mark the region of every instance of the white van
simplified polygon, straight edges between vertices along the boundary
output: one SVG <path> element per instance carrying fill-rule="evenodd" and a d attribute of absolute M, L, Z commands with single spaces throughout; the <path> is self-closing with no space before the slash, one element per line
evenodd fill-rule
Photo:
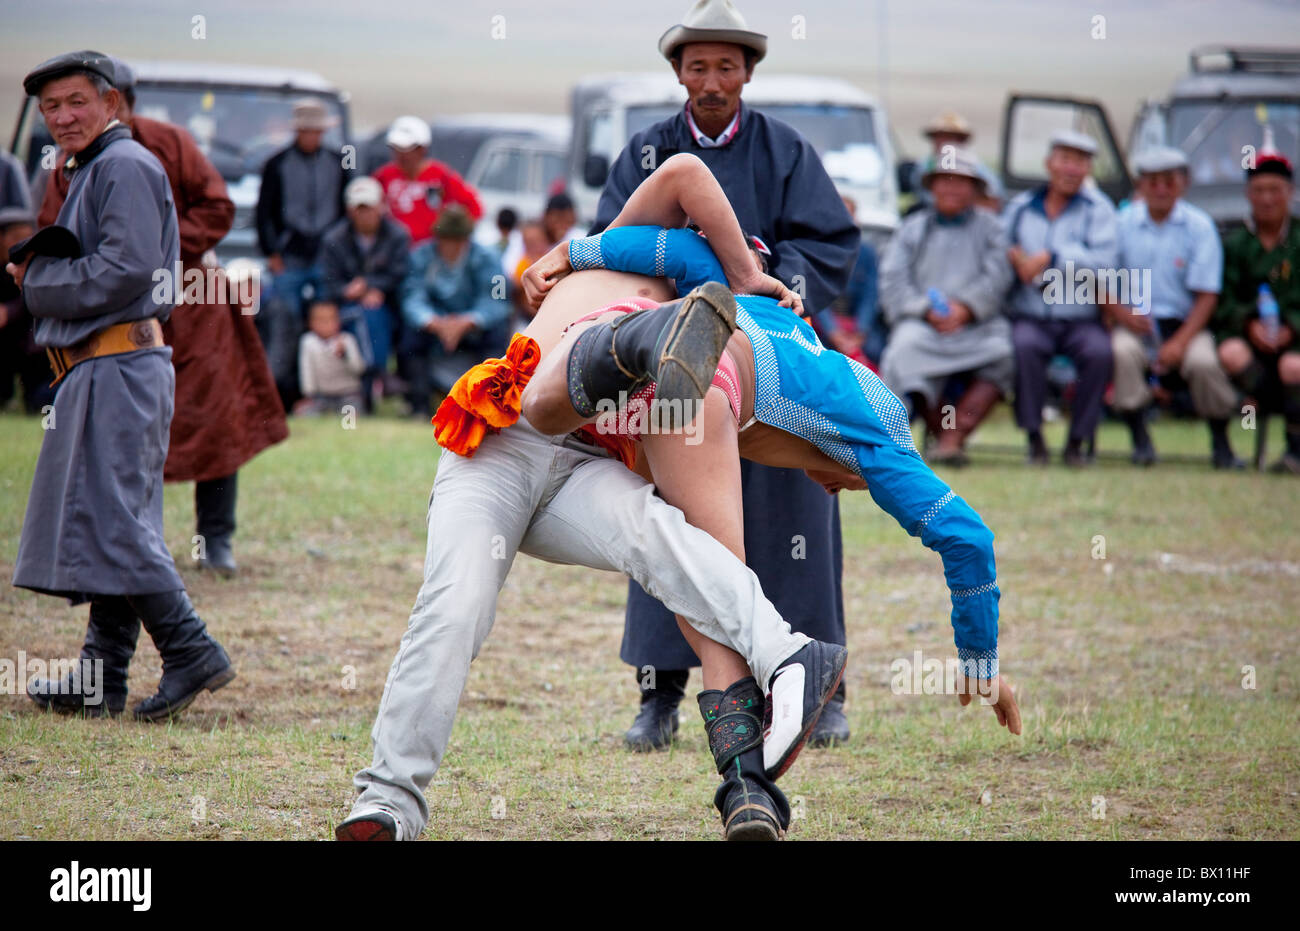
<path fill-rule="evenodd" d="M 845 81 L 818 76 L 764 75 L 745 85 L 742 95 L 744 104 L 794 127 L 813 145 L 838 189 L 857 203 L 857 222 L 869 234 L 888 235 L 899 223 L 896 156 L 886 115 L 872 97 Z M 582 224 L 594 219 L 600 194 L 613 162 L 634 134 L 681 111 L 687 99 L 686 91 L 671 72 L 617 73 L 592 76 L 579 83 L 572 92 L 573 137 L 569 156 L 569 189 Z"/>

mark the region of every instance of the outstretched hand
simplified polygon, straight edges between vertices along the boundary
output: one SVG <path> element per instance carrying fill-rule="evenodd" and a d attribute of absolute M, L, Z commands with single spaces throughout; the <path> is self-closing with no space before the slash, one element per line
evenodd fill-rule
<path fill-rule="evenodd" d="M 965 677 L 965 688 L 957 693 L 961 706 L 967 706 L 977 694 L 981 697 L 987 699 L 998 719 L 1000 725 L 1008 728 L 1012 734 L 1020 735 L 1022 731 L 1020 711 L 1012 687 L 999 675 L 992 679 L 977 679 L 969 676 Z"/>
<path fill-rule="evenodd" d="M 560 279 L 573 270 L 569 260 L 569 241 L 565 240 L 559 243 L 534 263 L 524 273 L 521 280 L 527 306 L 536 313 L 548 293 Z"/>

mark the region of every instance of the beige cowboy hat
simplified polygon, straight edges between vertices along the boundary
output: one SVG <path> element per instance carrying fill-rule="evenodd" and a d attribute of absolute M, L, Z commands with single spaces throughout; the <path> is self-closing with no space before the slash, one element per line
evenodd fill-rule
<path fill-rule="evenodd" d="M 971 126 L 966 119 L 954 111 L 949 110 L 939 114 L 930 120 L 923 130 L 923 134 L 928 137 L 940 134 L 948 134 L 969 138 L 972 134 Z"/>
<path fill-rule="evenodd" d="M 756 52 L 755 62 L 761 61 L 765 56 L 767 48 L 767 36 L 748 30 L 746 22 L 734 5 L 731 0 L 699 0 L 685 15 L 684 21 L 668 29 L 659 40 L 659 49 L 664 58 L 671 61 L 674 49 L 681 45 L 692 42 L 715 42 L 736 44 Z"/>
<path fill-rule="evenodd" d="M 321 131 L 327 130 L 336 125 L 336 120 L 330 113 L 324 104 L 315 98 L 307 97 L 298 100 L 293 104 L 292 117 L 294 130 Z"/>

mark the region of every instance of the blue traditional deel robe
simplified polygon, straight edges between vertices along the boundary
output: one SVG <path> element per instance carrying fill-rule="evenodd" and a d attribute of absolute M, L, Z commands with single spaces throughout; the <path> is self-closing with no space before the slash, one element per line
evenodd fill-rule
<path fill-rule="evenodd" d="M 43 440 L 27 505 L 12 584 L 82 603 L 93 596 L 161 593 L 185 588 L 164 541 L 162 518 L 163 471 L 174 401 L 174 374 L 169 346 L 89 359 L 75 366 L 59 384 L 52 411 L 45 418 Z M 173 271 L 180 263 L 178 224 L 168 177 L 157 158 L 131 138 L 129 129 L 119 124 L 109 128 L 78 156 L 67 196 L 55 222 L 72 230 L 82 245 L 80 259 L 32 258 L 23 283 L 23 298 L 35 321 L 35 340 L 42 346 L 66 347 L 110 325 L 155 317 L 163 322 L 171 313 L 181 282 L 169 293 L 158 289 L 155 270 Z"/>
<path fill-rule="evenodd" d="M 723 146 L 699 146 L 682 111 L 634 135 L 613 164 L 600 199 L 592 233 L 605 229 L 652 169 L 676 153 L 689 152 L 699 157 L 710 169 L 724 191 L 744 231 L 761 237 L 771 250 L 770 273 L 801 293 L 809 310 L 825 309 L 846 289 L 858 252 L 860 234 L 812 145 L 790 126 L 741 103 L 737 132 Z M 800 470 L 776 469 L 746 461 L 742 465 L 746 560 L 760 580 L 766 593 L 794 630 L 827 642 L 845 643 L 841 579 L 842 550 L 838 501 Z M 621 658 L 634 666 L 673 670 L 700 664 L 678 629 L 673 615 L 631 581 Z"/>
<path fill-rule="evenodd" d="M 698 145 L 687 124 L 685 110 L 634 135 L 612 165 L 590 232 L 594 234 L 606 229 L 641 182 L 651 175 L 654 168 L 641 166 L 645 162 L 657 167 L 674 154 L 688 152 L 700 158 L 709 168 L 726 195 L 744 232 L 760 236 L 772 251 L 768 261 L 770 273 L 801 294 L 806 308 L 812 313 L 828 308 L 846 290 L 859 250 L 860 232 L 811 144 L 790 125 L 741 104 L 739 129 L 727 144 L 711 148 Z M 647 146 L 651 147 L 652 159 L 646 159 Z"/>
<path fill-rule="evenodd" d="M 832 459 L 865 479 L 872 498 L 910 534 L 941 555 L 951 600 L 951 617 L 959 657 L 970 673 L 986 679 L 997 673 L 998 592 L 992 534 L 977 513 L 930 470 L 916 450 L 904 406 L 868 368 L 821 345 L 813 328 L 771 297 L 740 295 L 737 322 L 753 344 L 755 363 L 755 419 L 806 439 Z M 673 278 L 681 295 L 707 281 L 727 282 L 723 269 L 704 238 L 689 230 L 645 226 L 617 228 L 570 244 L 570 260 L 574 270 L 600 268 Z"/>

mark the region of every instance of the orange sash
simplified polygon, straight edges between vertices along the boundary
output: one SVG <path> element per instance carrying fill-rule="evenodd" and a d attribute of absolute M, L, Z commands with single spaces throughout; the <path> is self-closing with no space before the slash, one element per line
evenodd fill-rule
<path fill-rule="evenodd" d="M 521 334 L 514 334 L 505 357 L 489 359 L 473 367 L 458 379 L 432 419 L 436 441 L 445 448 L 465 457 L 472 457 L 486 436 L 514 424 L 520 415 L 523 390 L 534 373 L 541 358 L 540 348 L 534 340 Z"/>

